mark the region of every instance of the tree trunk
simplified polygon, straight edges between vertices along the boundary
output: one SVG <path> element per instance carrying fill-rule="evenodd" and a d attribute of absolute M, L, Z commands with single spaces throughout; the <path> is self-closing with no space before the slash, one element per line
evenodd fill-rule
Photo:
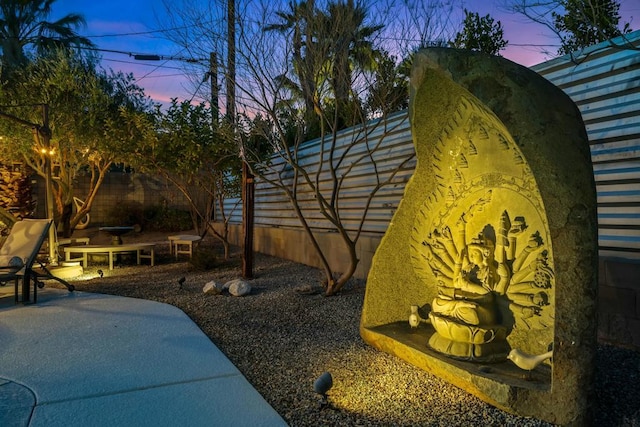
<path fill-rule="evenodd" d="M 345 243 L 348 247 L 349 251 L 349 267 L 346 272 L 343 272 L 337 280 L 330 280 L 326 289 L 325 290 L 325 296 L 331 296 L 336 295 L 343 287 L 353 275 L 355 273 L 359 260 L 356 252 L 355 243 L 350 240 L 345 239 Z"/>
<path fill-rule="evenodd" d="M 230 257 L 230 243 L 227 241 L 229 240 L 222 240 L 222 242 L 224 250 L 224 260 L 227 261 Z"/>
<path fill-rule="evenodd" d="M 67 203 L 63 205 L 63 208 L 59 226 L 61 227 L 62 231 L 62 237 L 66 238 L 70 238 L 73 232 L 73 228 L 71 226 L 71 219 L 73 212 L 73 203 Z"/>

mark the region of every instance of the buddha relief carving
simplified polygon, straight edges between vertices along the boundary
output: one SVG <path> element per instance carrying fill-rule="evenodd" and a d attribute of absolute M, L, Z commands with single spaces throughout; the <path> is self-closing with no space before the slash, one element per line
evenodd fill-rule
<path fill-rule="evenodd" d="M 438 143 L 435 169 L 441 172 L 436 177 L 439 182 L 435 191 L 428 195 L 414 222 L 410 252 L 414 269 L 425 283 L 425 287 L 437 288 L 430 305 L 429 321 L 435 331 L 428 341 L 428 347 L 452 358 L 481 362 L 496 362 L 505 360 L 511 348 L 512 337 L 521 345 L 532 338 L 541 342 L 552 342 L 554 274 L 549 255 L 551 251 L 542 202 L 533 178 L 521 154 L 506 130 L 487 112 L 477 107 L 472 99 L 465 99 Z"/>
<path fill-rule="evenodd" d="M 413 60 L 409 115 L 417 164 L 388 227 L 378 246 L 369 270 L 359 332 L 366 343 L 429 372 L 506 411 L 560 425 L 581 425 L 589 422 L 596 356 L 598 247 L 596 190 L 590 159 L 589 143 L 580 111 L 567 95 L 534 72 L 503 59 L 467 51 L 435 48 L 420 51 Z"/>

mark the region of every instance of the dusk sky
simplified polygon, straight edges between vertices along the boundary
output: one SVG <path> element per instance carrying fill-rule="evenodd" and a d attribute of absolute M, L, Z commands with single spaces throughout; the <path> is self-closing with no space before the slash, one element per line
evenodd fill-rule
<path fill-rule="evenodd" d="M 157 54 L 165 56 L 179 55 L 179 49 L 169 41 L 162 39 L 160 34 L 150 32 L 159 29 L 157 14 L 164 10 L 162 0 L 117 0 L 88 2 L 84 0 L 58 0 L 53 5 L 53 19 L 72 12 L 84 15 L 88 25 L 80 32 L 92 40 L 100 49 L 113 50 L 138 54 Z M 504 0 L 468 0 L 464 3 L 466 8 L 483 16 L 489 14 L 503 25 L 505 39 L 509 42 L 508 48 L 501 52 L 502 56 L 525 66 L 531 66 L 552 58 L 544 55 L 536 45 L 554 45 L 559 42 L 543 26 L 527 22 L 523 17 L 502 11 L 497 5 L 504 4 Z M 144 88 L 146 93 L 158 102 L 168 102 L 173 96 L 181 100 L 191 98 L 191 90 L 189 85 L 181 75 L 180 64 L 174 61 L 148 62 L 137 61 L 125 54 L 112 52 L 102 52 L 103 65 L 108 68 L 134 74 L 138 84 Z M 634 21 L 634 17 L 640 15 L 640 0 L 621 0 L 621 8 L 622 22 L 630 22 L 632 30 L 638 29 L 638 24 Z M 551 52 L 557 51 L 557 47 L 548 46 L 547 50 Z"/>

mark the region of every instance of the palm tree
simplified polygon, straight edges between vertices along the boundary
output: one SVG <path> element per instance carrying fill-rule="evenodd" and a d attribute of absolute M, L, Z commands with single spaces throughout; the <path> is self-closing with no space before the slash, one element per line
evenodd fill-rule
<path fill-rule="evenodd" d="M 333 109 L 333 119 L 329 121 L 334 131 L 352 125 L 357 121 L 354 116 L 360 110 L 359 101 L 353 90 L 353 70 L 358 69 L 372 71 L 380 54 L 372 45 L 370 37 L 381 29 L 382 25 L 372 26 L 364 25 L 366 19 L 367 11 L 362 2 L 338 0 L 330 1 L 324 11 L 317 8 L 313 0 L 299 2 L 289 1 L 289 11 L 276 12 L 283 22 L 266 26 L 264 30 L 292 34 L 292 60 L 293 70 L 299 84 L 298 90 L 291 93 L 300 93 L 305 105 L 305 119 L 311 134 L 318 128 L 317 124 L 323 114 L 326 120 L 330 115 L 326 111 Z M 322 105 L 322 95 L 328 86 L 333 94 L 332 105 Z M 288 89 L 291 90 L 292 79 L 280 79 L 288 83 Z"/>
<path fill-rule="evenodd" d="M 316 32 L 318 11 L 316 9 L 314 0 L 303 1 L 299 3 L 294 0 L 289 2 L 289 10 L 276 12 L 277 17 L 281 18 L 282 22 L 265 26 L 263 31 L 276 31 L 284 34 L 291 33 L 292 43 L 292 64 L 294 73 L 298 80 L 298 84 L 286 76 L 279 76 L 279 80 L 283 84 L 283 88 L 289 90 L 295 97 L 299 97 L 304 103 L 304 116 L 307 128 L 306 137 L 311 138 L 318 136 L 319 123 L 319 93 L 321 84 L 319 76 L 326 59 L 319 56 L 317 47 Z"/>
<path fill-rule="evenodd" d="M 336 118 L 336 130 L 353 125 L 357 122 L 356 114 L 360 107 L 358 99 L 353 90 L 353 70 L 373 71 L 376 67 L 378 59 L 382 57 L 381 52 L 374 48 L 370 38 L 384 27 L 382 25 L 366 26 L 365 22 L 367 11 L 363 3 L 350 0 L 345 1 L 337 0 L 329 3 L 324 18 L 327 24 L 325 35 L 329 39 L 330 50 L 329 54 L 331 62 L 331 85 L 335 96 Z"/>
<path fill-rule="evenodd" d="M 51 22 L 46 20 L 51 12 L 51 6 L 57 0 L 1 0 L 0 5 L 0 43 L 2 51 L 3 78 L 12 69 L 23 67 L 28 61 L 27 50 L 30 46 L 38 53 L 44 53 L 58 47 L 65 47 L 94 46 L 90 40 L 77 34 L 76 29 L 86 24 L 84 18 L 78 14 L 69 14 L 55 21 Z"/>

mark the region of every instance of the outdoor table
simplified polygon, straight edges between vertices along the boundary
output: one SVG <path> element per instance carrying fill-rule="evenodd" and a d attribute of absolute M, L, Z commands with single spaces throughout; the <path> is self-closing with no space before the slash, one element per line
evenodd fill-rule
<path fill-rule="evenodd" d="M 177 260 L 179 254 L 187 254 L 191 259 L 193 254 L 193 243 L 201 241 L 201 237 L 197 235 L 174 235 L 168 236 L 169 244 L 169 254 L 175 254 Z"/>

